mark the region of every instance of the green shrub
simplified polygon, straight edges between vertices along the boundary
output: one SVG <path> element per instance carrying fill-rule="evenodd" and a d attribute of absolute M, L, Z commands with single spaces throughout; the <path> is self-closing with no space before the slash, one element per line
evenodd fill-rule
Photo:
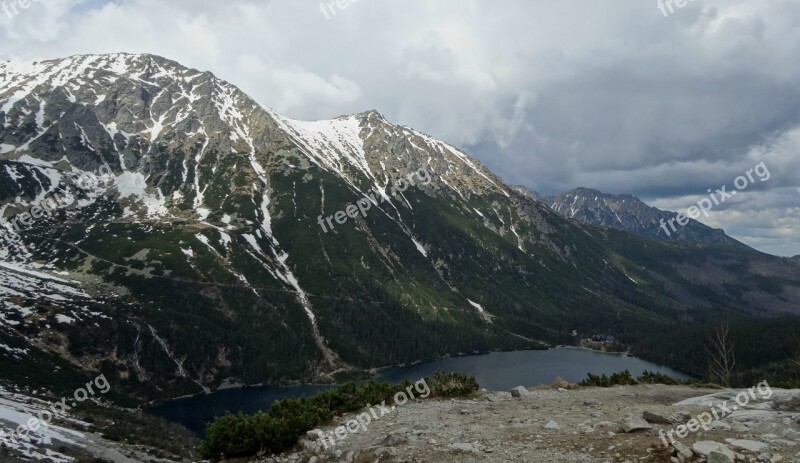
<path fill-rule="evenodd" d="M 639 382 L 645 384 L 655 384 L 674 385 L 678 385 L 682 383 L 664 374 L 652 372 L 645 370 L 641 376 L 637 378 Z"/>
<path fill-rule="evenodd" d="M 680 381 L 660 373 L 656 373 L 645 370 L 642 375 L 636 378 L 627 370 L 623 372 L 613 374 L 609 377 L 604 374 L 598 376 L 591 373 L 587 373 L 587 379 L 579 383 L 580 386 L 587 387 L 601 387 L 606 388 L 621 385 L 656 384 L 672 385 L 691 384 L 697 380 Z"/>
<path fill-rule="evenodd" d="M 207 439 L 200 445 L 199 450 L 205 459 L 252 457 L 260 453 L 275 454 L 291 449 L 306 432 L 320 426 L 345 413 L 359 411 L 368 405 L 392 401 L 396 394 L 415 386 L 407 380 L 399 384 L 371 381 L 362 384 L 348 383 L 310 397 L 292 398 L 274 402 L 268 412 L 260 412 L 254 415 L 228 413 L 216 418 L 207 425 Z M 469 395 L 478 390 L 479 386 L 475 378 L 461 374 L 438 371 L 434 377 L 424 379 L 431 391 L 431 397 L 453 397 Z"/>
<path fill-rule="evenodd" d="M 445 398 L 467 396 L 479 390 L 479 385 L 474 377 L 459 373 L 453 372 L 445 372 L 438 370 L 433 379 L 425 379 L 431 390 L 431 395 L 435 397 L 443 397 Z"/>
<path fill-rule="evenodd" d="M 612 387 L 618 385 L 634 385 L 639 383 L 627 369 L 623 373 L 614 373 L 609 377 L 604 374 L 599 376 L 591 373 L 587 373 L 587 379 L 578 384 L 581 386 L 600 387 Z"/>

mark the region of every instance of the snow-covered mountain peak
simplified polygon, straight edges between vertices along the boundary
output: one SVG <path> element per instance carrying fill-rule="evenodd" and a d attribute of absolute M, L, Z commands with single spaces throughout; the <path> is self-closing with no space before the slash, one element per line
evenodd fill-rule
<path fill-rule="evenodd" d="M 120 53 L 105 55 L 78 55 L 67 58 L 29 63 L 8 62 L 0 64 L 0 119 L 3 131 L 0 154 L 7 159 L 33 159 L 44 167 L 92 172 L 105 163 L 119 176 L 134 176 L 148 187 L 132 193 L 146 207 L 148 216 L 166 214 L 172 209 L 190 205 L 202 219 L 210 212 L 205 189 L 219 167 L 243 156 L 263 187 L 268 170 L 277 166 L 269 160 L 276 146 L 293 146 L 294 155 L 307 158 L 309 163 L 343 178 L 355 191 L 386 190 L 399 178 L 425 167 L 434 178 L 432 188 L 460 198 L 492 192 L 507 195 L 509 188 L 485 167 L 453 146 L 408 127 L 393 124 L 375 110 L 314 122 L 291 119 L 257 102 L 236 87 L 214 76 L 154 55 Z"/>

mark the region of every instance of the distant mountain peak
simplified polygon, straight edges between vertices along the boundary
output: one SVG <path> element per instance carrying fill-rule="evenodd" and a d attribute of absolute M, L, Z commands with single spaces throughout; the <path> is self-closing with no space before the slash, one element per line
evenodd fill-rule
<path fill-rule="evenodd" d="M 666 222 L 675 217 L 677 212 L 663 211 L 648 205 L 635 196 L 628 194 L 608 194 L 592 188 L 579 187 L 561 195 L 541 198 L 536 198 L 565 217 L 587 223 L 626 231 L 645 238 L 668 241 L 681 240 L 709 243 L 742 244 L 725 234 L 723 230 L 714 229 L 692 219 L 687 226 L 679 228 L 677 232 L 667 234 L 662 227 L 662 220 Z"/>
<path fill-rule="evenodd" d="M 367 111 L 364 111 L 355 115 L 365 120 L 377 120 L 388 123 L 388 121 L 382 113 L 375 109 L 371 109 Z"/>

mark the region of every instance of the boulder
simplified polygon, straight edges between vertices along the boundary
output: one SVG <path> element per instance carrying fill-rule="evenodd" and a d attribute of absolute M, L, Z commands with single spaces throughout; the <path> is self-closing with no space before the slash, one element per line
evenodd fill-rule
<path fill-rule="evenodd" d="M 304 450 L 311 451 L 316 453 L 319 452 L 322 445 L 319 441 L 314 441 L 307 439 L 303 438 L 298 441 L 298 443 Z"/>
<path fill-rule="evenodd" d="M 800 442 L 800 432 L 790 428 L 783 430 L 782 437 L 785 439 L 793 441 L 797 441 Z"/>
<path fill-rule="evenodd" d="M 751 440 L 737 439 L 733 439 L 729 438 L 725 441 L 732 447 L 738 449 L 745 450 L 752 453 L 760 453 L 765 451 L 769 448 L 769 444 L 761 442 Z"/>
<path fill-rule="evenodd" d="M 678 461 L 682 462 L 686 462 L 691 460 L 694 456 L 694 452 L 689 448 L 685 445 L 678 441 L 674 441 L 672 445 L 676 452 Z"/>
<path fill-rule="evenodd" d="M 319 429 L 312 429 L 314 430 L 307 431 L 306 435 L 307 435 L 308 439 L 312 441 L 317 441 L 322 439 L 324 435 L 323 431 Z"/>
<path fill-rule="evenodd" d="M 456 452 L 471 453 L 478 453 L 477 449 L 472 444 L 468 443 L 454 443 L 450 445 L 451 450 Z"/>
<path fill-rule="evenodd" d="M 620 426 L 616 423 L 608 421 L 601 421 L 594 425 L 593 429 L 596 431 L 599 430 L 603 430 L 611 432 L 617 432 L 620 430 Z"/>
<path fill-rule="evenodd" d="M 708 455 L 707 462 L 710 463 L 735 463 L 735 457 L 732 457 L 725 453 L 717 451 L 713 451 Z"/>
<path fill-rule="evenodd" d="M 731 430 L 731 425 L 721 421 L 713 421 L 708 427 L 709 430 Z"/>
<path fill-rule="evenodd" d="M 682 411 L 671 414 L 669 418 L 675 423 L 684 424 L 688 423 L 692 419 L 692 415 L 688 412 Z"/>
<path fill-rule="evenodd" d="M 395 447 L 404 444 L 408 443 L 409 441 L 407 437 L 401 433 L 397 432 L 392 432 L 394 433 L 390 433 L 384 438 L 383 443 L 390 447 Z"/>
<path fill-rule="evenodd" d="M 629 433 L 653 429 L 653 428 L 648 422 L 641 418 L 632 414 L 628 414 L 624 419 L 621 427 L 624 432 Z"/>
<path fill-rule="evenodd" d="M 711 453 L 714 452 L 721 453 L 727 456 L 733 461 L 735 458 L 735 453 L 726 445 L 713 441 L 699 441 L 694 444 L 692 448 L 696 454 L 708 458 Z"/>
<path fill-rule="evenodd" d="M 526 399 L 524 398 L 529 398 L 533 395 L 523 386 L 519 386 L 513 389 L 512 389 L 511 393 L 512 397 Z"/>
<path fill-rule="evenodd" d="M 656 424 L 668 424 L 666 425 L 674 424 L 674 421 L 671 419 L 655 413 L 648 411 L 643 411 L 643 419 L 649 423 Z"/>
<path fill-rule="evenodd" d="M 748 428 L 743 424 L 739 422 L 735 421 L 733 421 L 730 425 L 732 431 L 739 433 L 743 433 L 748 431 Z"/>
<path fill-rule="evenodd" d="M 545 429 L 552 430 L 558 430 L 561 428 L 560 427 L 556 422 L 551 420 L 544 426 Z"/>

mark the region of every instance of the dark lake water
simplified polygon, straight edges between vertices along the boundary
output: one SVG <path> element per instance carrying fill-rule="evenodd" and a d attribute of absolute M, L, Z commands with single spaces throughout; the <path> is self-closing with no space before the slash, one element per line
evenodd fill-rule
<path fill-rule="evenodd" d="M 626 370 L 638 376 L 645 370 L 666 374 L 677 379 L 686 379 L 690 377 L 675 370 L 622 354 L 609 354 L 574 348 L 558 348 L 544 351 L 526 351 L 504 352 L 441 359 L 411 366 L 386 369 L 378 375 L 378 379 L 391 382 L 399 382 L 407 378 L 413 381 L 432 375 L 438 370 L 455 371 L 475 376 L 481 387 L 492 390 L 509 390 L 517 386 L 534 386 L 552 383 L 557 376 L 572 382 L 578 382 L 586 378 L 587 373 L 600 374 L 610 374 Z M 294 386 L 290 387 L 257 387 L 219 391 L 208 395 L 174 400 L 153 408 L 147 411 L 171 421 L 177 422 L 200 434 L 204 432 L 205 424 L 216 416 L 222 415 L 226 411 L 251 413 L 268 410 L 273 401 L 285 398 L 312 395 L 325 389 L 325 386 Z"/>

